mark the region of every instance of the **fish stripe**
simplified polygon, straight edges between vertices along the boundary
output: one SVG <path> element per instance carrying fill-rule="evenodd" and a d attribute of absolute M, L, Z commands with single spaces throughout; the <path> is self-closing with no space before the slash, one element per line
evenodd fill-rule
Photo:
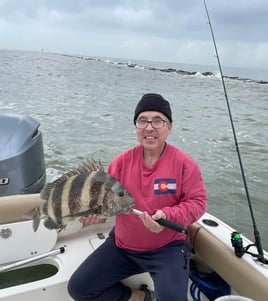
<path fill-rule="evenodd" d="M 72 182 L 69 194 L 69 201 L 68 203 L 70 211 L 70 215 L 73 216 L 73 215 L 81 210 L 81 197 L 84 185 L 87 180 L 88 176 L 87 172 L 83 174 L 80 174 L 74 177 Z"/>
<path fill-rule="evenodd" d="M 64 186 L 64 188 L 62 192 L 61 201 L 61 207 L 62 217 L 69 216 L 70 214 L 69 198 L 70 192 L 74 178 L 77 176 L 73 176 L 69 178 L 68 178 Z"/>
<path fill-rule="evenodd" d="M 48 214 L 48 202 L 47 201 L 43 203 L 41 207 L 41 214 L 47 216 Z"/>
<path fill-rule="evenodd" d="M 105 182 L 104 189 L 102 197 L 103 206 L 106 212 L 110 211 L 113 207 L 113 200 L 110 199 L 109 196 L 110 191 L 114 189 L 115 186 L 113 185 L 117 182 L 118 183 L 111 175 L 107 174 L 105 176 Z M 114 191 L 116 191 L 115 189 Z"/>
<path fill-rule="evenodd" d="M 95 208 L 98 206 L 98 202 L 101 190 L 102 185 L 103 187 L 103 182 L 100 182 L 100 179 L 98 179 L 98 175 L 99 174 L 95 173 L 91 176 L 90 182 L 91 180 L 91 184 L 89 188 L 89 193 L 90 197 L 88 207 L 91 208 Z"/>
<path fill-rule="evenodd" d="M 55 221 L 57 220 L 54 212 L 53 201 L 53 193 L 55 188 L 54 186 L 51 190 L 50 194 L 47 200 L 47 214 L 51 219 Z"/>
<path fill-rule="evenodd" d="M 90 174 L 87 174 L 87 177 L 82 188 L 81 195 L 80 205 L 81 205 L 80 211 L 85 211 L 91 208 L 89 206 L 90 199 L 90 195 L 91 179 L 93 176 L 95 172 L 91 172 Z"/>
<path fill-rule="evenodd" d="M 55 220 L 58 222 L 56 223 L 61 223 L 62 217 L 62 212 L 61 208 L 63 189 L 64 191 L 65 181 L 54 187 L 54 189 L 52 195 L 52 205 L 55 218 Z"/>

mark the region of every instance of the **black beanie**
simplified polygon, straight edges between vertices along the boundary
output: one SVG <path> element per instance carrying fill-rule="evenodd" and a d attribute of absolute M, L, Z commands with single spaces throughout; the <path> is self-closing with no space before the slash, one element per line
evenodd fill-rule
<path fill-rule="evenodd" d="M 148 93 L 150 94 L 144 94 L 143 96 L 137 105 L 135 110 L 134 117 L 134 124 L 140 112 L 149 111 L 155 111 L 163 113 L 169 120 L 172 124 L 172 114 L 169 102 L 163 98 L 160 94 Z"/>

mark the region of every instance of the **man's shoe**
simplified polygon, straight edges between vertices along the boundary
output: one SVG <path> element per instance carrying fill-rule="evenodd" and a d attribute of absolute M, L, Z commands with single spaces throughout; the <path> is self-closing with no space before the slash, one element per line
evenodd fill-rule
<path fill-rule="evenodd" d="M 142 284 L 140 288 L 140 290 L 144 291 L 145 295 L 144 301 L 152 301 L 156 300 L 154 298 L 154 292 L 148 289 L 148 286 L 146 284 Z"/>

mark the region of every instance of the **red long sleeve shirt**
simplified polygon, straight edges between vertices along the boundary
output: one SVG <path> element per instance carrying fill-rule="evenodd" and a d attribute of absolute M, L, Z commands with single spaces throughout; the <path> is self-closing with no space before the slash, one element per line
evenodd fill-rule
<path fill-rule="evenodd" d="M 143 157 L 141 145 L 136 146 L 118 155 L 110 164 L 108 168 L 108 173 L 115 177 L 132 195 L 135 199 L 134 208 L 153 214 L 156 210 L 160 209 L 164 211 L 167 219 L 186 227 L 193 223 L 203 215 L 206 210 L 207 204 L 206 192 L 199 167 L 191 157 L 173 145 L 167 144 L 163 153 L 151 168 L 146 167 Z M 176 240 L 180 240 L 185 238 L 185 234 L 180 233 L 166 228 L 158 234 L 150 232 L 143 224 L 140 218 L 131 213 L 117 215 L 115 221 L 115 233 L 117 246 L 123 248 L 140 251 L 156 249 Z"/>

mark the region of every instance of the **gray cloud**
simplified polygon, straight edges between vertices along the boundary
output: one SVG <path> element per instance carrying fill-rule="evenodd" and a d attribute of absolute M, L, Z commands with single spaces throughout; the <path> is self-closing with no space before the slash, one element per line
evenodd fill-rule
<path fill-rule="evenodd" d="M 204 7 L 202 0 L 169 0 L 165 1 L 155 0 L 141 0 L 137 1 L 123 0 L 74 0 L 2 0 L 0 4 L 0 30 L 1 48 L 16 49 L 39 50 L 43 48 L 48 51 L 100 56 L 145 59 L 201 64 L 215 64 L 214 53 L 211 38 Z M 267 56 L 268 46 L 266 29 L 268 28 L 268 2 L 260 0 L 241 0 L 233 1 L 227 5 L 225 0 L 219 0 L 215 1 L 207 0 L 210 15 L 221 58 L 225 65 L 235 65 L 243 67 L 260 67 L 268 69 L 268 61 Z"/>

